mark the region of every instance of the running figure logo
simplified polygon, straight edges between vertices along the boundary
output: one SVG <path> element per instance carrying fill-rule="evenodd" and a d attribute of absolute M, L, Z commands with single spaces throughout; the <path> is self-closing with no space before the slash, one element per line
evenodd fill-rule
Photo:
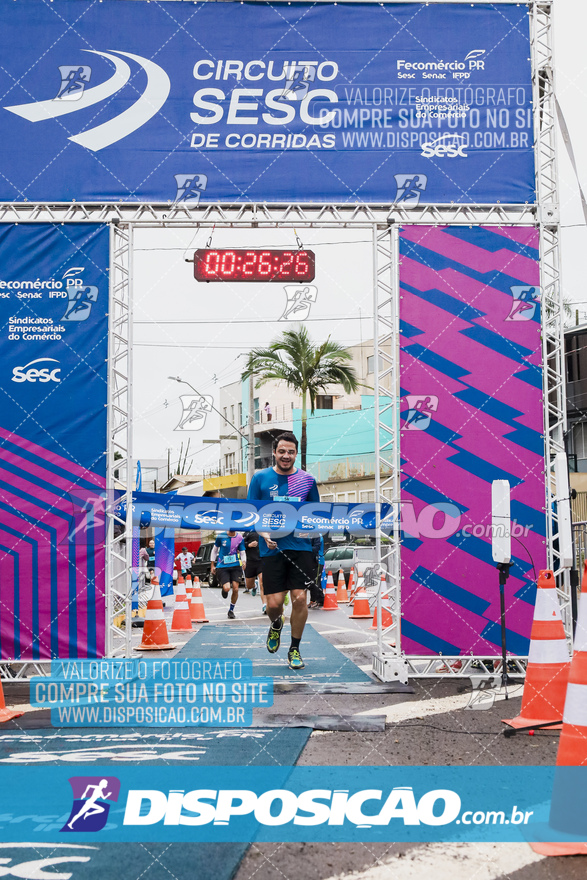
<path fill-rule="evenodd" d="M 395 203 L 397 204 L 401 203 L 408 208 L 416 207 L 419 203 L 421 195 L 426 189 L 427 183 L 427 176 L 423 174 L 396 174 L 394 177 L 397 188 Z"/>
<path fill-rule="evenodd" d="M 529 286 L 513 286 L 510 288 L 513 297 L 513 301 L 509 315 L 504 319 L 507 321 L 530 321 L 535 318 L 537 310 L 539 310 L 541 294 L 539 287 Z"/>
<path fill-rule="evenodd" d="M 71 322 L 79 322 L 87 320 L 90 314 L 92 306 L 97 300 L 98 296 L 98 287 L 91 285 L 83 285 L 79 287 L 68 286 L 67 290 L 68 296 L 68 302 L 65 313 L 61 320 Z"/>
<path fill-rule="evenodd" d="M 117 802 L 120 791 L 120 780 L 115 777 L 73 777 L 68 780 L 72 788 L 74 800 L 70 816 L 61 831 L 66 832 L 74 831 L 96 832 L 104 828 L 107 822 L 109 810 L 111 805 L 108 801 Z"/>
<path fill-rule="evenodd" d="M 177 190 L 174 202 L 188 202 L 196 204 L 199 203 L 201 193 L 206 190 L 208 177 L 203 174 L 175 174 L 175 178 Z"/>
<path fill-rule="evenodd" d="M 317 299 L 317 287 L 310 285 L 284 285 L 284 289 L 287 299 L 283 314 L 280 316 L 279 321 L 301 321 L 306 320 L 309 316 L 312 303 L 315 303 Z"/>
<path fill-rule="evenodd" d="M 409 395 L 405 397 L 408 407 L 408 411 L 405 416 L 405 422 L 403 426 L 403 430 L 426 430 L 430 423 L 432 414 L 438 410 L 438 397 L 430 395 Z"/>
<path fill-rule="evenodd" d="M 285 101 L 301 101 L 307 96 L 311 82 L 315 81 L 316 73 L 316 68 L 311 64 L 294 64 L 288 67 L 284 65 L 287 79 L 282 93 L 278 99 Z"/>
<path fill-rule="evenodd" d="M 57 95 L 54 100 L 73 101 L 79 100 L 83 94 L 85 87 L 89 84 L 91 76 L 91 67 L 82 65 L 78 66 L 67 65 L 59 67 L 61 78 L 61 85 Z"/>
<path fill-rule="evenodd" d="M 212 411 L 213 407 L 213 397 L 210 395 L 182 395 L 179 397 L 182 407 L 182 412 L 179 422 L 173 431 L 200 431 L 204 426 L 208 413 Z"/>

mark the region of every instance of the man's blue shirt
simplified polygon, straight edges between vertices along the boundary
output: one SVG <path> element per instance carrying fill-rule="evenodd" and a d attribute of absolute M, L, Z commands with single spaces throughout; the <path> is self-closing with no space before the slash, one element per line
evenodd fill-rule
<path fill-rule="evenodd" d="M 320 500 L 317 486 L 314 477 L 305 471 L 297 469 L 291 474 L 287 475 L 279 474 L 272 468 L 267 468 L 255 474 L 250 483 L 248 494 L 248 500 L 296 502 L 316 502 Z M 290 534 L 284 537 L 277 538 L 278 549 L 269 549 L 263 537 L 259 535 L 259 549 L 261 557 L 275 555 L 281 550 L 312 550 L 311 540 Z"/>

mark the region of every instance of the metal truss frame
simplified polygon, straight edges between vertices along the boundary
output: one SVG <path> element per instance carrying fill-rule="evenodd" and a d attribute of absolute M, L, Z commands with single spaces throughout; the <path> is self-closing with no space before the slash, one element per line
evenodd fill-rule
<path fill-rule="evenodd" d="M 125 474 L 126 501 L 130 510 L 132 491 L 132 243 L 134 226 L 252 227 L 371 228 L 373 237 L 373 275 L 374 337 L 377 341 L 377 355 L 374 359 L 375 398 L 377 534 L 379 570 L 385 577 L 375 596 L 378 608 L 377 650 L 373 656 L 373 671 L 384 681 L 436 675 L 439 657 L 406 657 L 401 648 L 401 601 L 399 511 L 400 498 L 399 479 L 399 324 L 398 227 L 402 225 L 532 225 L 540 228 L 544 378 L 545 460 L 548 561 L 557 576 L 567 633 L 571 627 L 569 573 L 562 570 L 554 539 L 557 533 L 556 492 L 551 472 L 556 454 L 563 451 L 566 426 L 563 321 L 560 281 L 559 222 L 551 8 L 553 0 L 529 0 L 534 100 L 537 205 L 426 205 L 410 207 L 386 204 L 309 204 L 257 203 L 236 204 L 156 203 L 0 203 L 0 223 L 47 222 L 65 223 L 91 222 L 111 224 L 111 252 L 108 416 L 110 441 L 108 488 L 113 491 L 115 467 Z M 124 523 L 109 509 L 107 540 L 107 656 L 129 655 L 131 647 L 130 627 L 120 626 L 123 619 L 130 621 L 132 585 L 132 522 Z M 496 657 L 442 657 L 449 676 L 494 675 Z M 13 661 L 0 665 L 0 679 L 11 680 L 45 672 L 44 662 Z M 381 628 L 383 599 L 389 603 L 394 623 L 389 628 Z M 391 503 L 391 513 L 382 519 L 380 503 Z M 524 672 L 524 658 L 511 658 L 518 672 Z M 391 428 L 383 424 L 382 414 L 391 412 Z M 458 670 L 451 663 L 461 661 Z"/>

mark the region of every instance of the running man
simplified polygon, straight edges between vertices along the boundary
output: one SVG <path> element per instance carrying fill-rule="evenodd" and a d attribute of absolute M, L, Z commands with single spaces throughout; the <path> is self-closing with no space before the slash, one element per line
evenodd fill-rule
<path fill-rule="evenodd" d="M 104 812 L 104 807 L 97 802 L 99 798 L 106 799 L 110 798 L 112 793 L 103 791 L 108 785 L 107 779 L 102 779 L 98 785 L 88 784 L 81 798 L 86 800 L 78 812 L 67 825 L 73 831 L 73 825 L 79 818 L 83 816 L 84 820 L 91 816 Z M 92 793 L 88 798 L 88 793 L 91 789 Z"/>
<path fill-rule="evenodd" d="M 273 540 L 270 533 L 259 533 L 260 554 L 262 559 L 263 583 L 268 615 L 271 623 L 267 639 L 267 650 L 274 654 L 279 648 L 284 619 L 283 611 L 285 599 L 289 590 L 292 601 L 291 626 L 291 643 L 288 653 L 288 663 L 291 669 L 301 669 L 305 667 L 299 648 L 307 616 L 306 590 L 315 577 L 316 570 L 311 541 L 307 538 L 297 537 L 293 534 Z M 299 442 L 292 432 L 283 432 L 273 440 L 274 467 L 261 470 L 252 477 L 248 493 L 248 500 L 296 502 L 320 501 L 315 478 L 303 470 L 294 468 Z"/>
<path fill-rule="evenodd" d="M 234 609 L 238 599 L 239 581 L 243 574 L 243 568 L 246 564 L 246 555 L 245 546 L 242 535 L 232 530 L 217 536 L 211 555 L 211 578 L 216 571 L 221 588 L 222 597 L 226 599 L 229 592 L 229 584 L 232 584 L 232 591 L 230 607 L 227 615 L 229 619 L 235 619 Z"/>

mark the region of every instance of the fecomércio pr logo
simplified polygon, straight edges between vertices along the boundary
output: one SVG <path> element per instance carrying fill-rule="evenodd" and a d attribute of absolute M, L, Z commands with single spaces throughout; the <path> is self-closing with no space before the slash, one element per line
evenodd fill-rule
<path fill-rule="evenodd" d="M 110 802 L 117 802 L 119 797 L 121 784 L 119 779 L 115 777 L 94 777 L 82 776 L 80 777 L 72 777 L 68 780 L 71 786 L 73 795 L 73 803 L 70 815 L 60 832 L 96 832 L 102 830 L 106 825 L 111 804 Z"/>

